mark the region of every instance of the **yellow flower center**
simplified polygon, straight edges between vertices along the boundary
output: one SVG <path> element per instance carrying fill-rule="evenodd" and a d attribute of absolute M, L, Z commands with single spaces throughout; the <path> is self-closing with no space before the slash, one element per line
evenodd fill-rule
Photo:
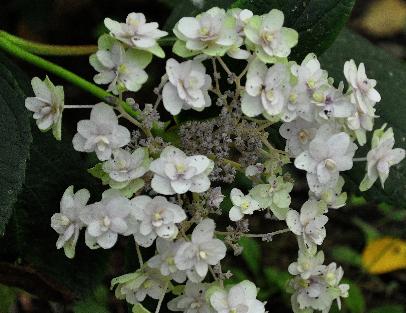
<path fill-rule="evenodd" d="M 325 167 L 330 171 L 332 171 L 336 169 L 336 162 L 334 160 L 330 159 L 326 159 L 325 162 Z"/>

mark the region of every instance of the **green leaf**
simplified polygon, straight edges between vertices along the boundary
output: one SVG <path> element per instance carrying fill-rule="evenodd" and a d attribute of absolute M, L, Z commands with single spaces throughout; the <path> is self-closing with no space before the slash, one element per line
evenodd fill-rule
<path fill-rule="evenodd" d="M 370 313 L 404 313 L 405 311 L 404 307 L 402 305 L 398 305 L 395 304 L 391 305 L 387 305 L 378 307 L 371 310 Z"/>
<path fill-rule="evenodd" d="M 16 302 L 17 298 L 17 294 L 15 289 L 13 288 L 8 287 L 4 285 L 0 284 L 0 312 L 10 312 L 10 309 L 12 305 Z"/>
<path fill-rule="evenodd" d="M 332 249 L 332 253 L 333 259 L 339 263 L 343 263 L 359 267 L 361 266 L 361 254 L 351 248 L 346 246 L 334 246 Z"/>
<path fill-rule="evenodd" d="M 308 53 L 312 52 L 319 54 L 326 50 L 332 44 L 349 17 L 356 0 L 254 0 L 238 0 L 234 2 L 233 7 L 244 8 L 250 9 L 256 14 L 264 14 L 268 12 L 272 9 L 278 9 L 284 12 L 285 18 L 285 22 L 284 26 L 295 29 L 299 34 L 299 43 L 292 51 L 290 58 L 300 62 Z"/>
<path fill-rule="evenodd" d="M 286 288 L 287 281 L 291 278 L 290 274 L 286 271 L 282 271 L 276 268 L 272 267 L 267 267 L 264 272 L 265 272 L 265 276 L 270 287 L 271 286 L 276 286 L 280 291 L 284 291 Z"/>
<path fill-rule="evenodd" d="M 240 240 L 239 243 L 243 248 L 242 256 L 246 263 L 248 267 L 253 273 L 257 275 L 260 273 L 261 267 L 261 248 L 259 243 L 254 239 L 245 237 Z"/>
<path fill-rule="evenodd" d="M 138 303 L 139 304 L 134 305 L 132 311 L 132 313 L 151 313 L 150 311 L 145 308 L 142 304 Z"/>
<path fill-rule="evenodd" d="M 96 178 L 99 178 L 102 182 L 103 185 L 107 185 L 109 183 L 110 179 L 108 173 L 104 172 L 103 167 L 103 163 L 98 163 L 93 167 L 87 170 L 88 172 L 89 173 Z"/>
<path fill-rule="evenodd" d="M 365 311 L 365 300 L 361 290 L 355 283 L 350 283 L 350 287 L 349 294 L 348 298 L 344 298 L 347 307 L 351 313 L 364 313 Z"/>
<path fill-rule="evenodd" d="M 376 122 L 375 128 L 379 128 L 384 123 L 388 123 L 389 127 L 393 127 L 396 143 L 396 147 L 406 149 L 406 142 L 404 139 L 406 136 L 406 105 L 402 105 L 402 99 L 406 99 L 406 90 L 404 83 L 406 80 L 406 66 L 400 61 L 389 55 L 381 49 L 376 47 L 367 40 L 345 29 L 337 39 L 335 43 L 320 58 L 321 64 L 337 82 L 344 79 L 343 72 L 343 66 L 346 60 L 354 59 L 356 63 L 364 62 L 368 77 L 373 78 L 377 80 L 377 90 L 381 93 L 382 99 L 376 106 L 378 118 Z M 406 167 L 405 162 L 401 162 L 398 166 L 392 166 L 389 177 L 385 183 L 385 190 L 382 189 L 378 180 L 369 191 L 364 193 L 365 197 L 370 200 L 376 200 L 403 207 L 406 200 L 405 186 L 406 182 Z M 348 175 L 354 183 L 354 187 L 358 186 L 362 178 L 365 174 L 365 168 L 366 164 L 358 161 Z M 357 156 L 365 156 L 370 146 L 370 141 L 368 144 L 357 152 Z"/>
<path fill-rule="evenodd" d="M 30 128 L 30 115 L 24 104 L 25 98 L 22 85 L 20 79 L 23 75 L 21 71 L 0 54 L 0 171 L 1 175 L 0 180 L 0 237 L 4 233 L 6 225 L 12 213 L 12 209 L 22 188 L 25 176 L 26 162 L 29 156 L 29 148 L 32 140 Z"/>
<path fill-rule="evenodd" d="M 366 242 L 368 242 L 372 241 L 381 237 L 381 235 L 379 231 L 376 228 L 369 224 L 358 218 L 355 218 L 352 220 L 353 224 L 354 224 L 359 227 L 362 232 L 363 232 Z"/>

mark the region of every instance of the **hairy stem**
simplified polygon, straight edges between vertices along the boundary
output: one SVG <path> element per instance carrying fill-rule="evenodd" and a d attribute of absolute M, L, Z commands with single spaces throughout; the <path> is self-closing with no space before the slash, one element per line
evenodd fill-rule
<path fill-rule="evenodd" d="M 70 71 L 58 65 L 46 60 L 23 49 L 22 49 L 0 35 L 0 49 L 14 56 L 49 72 L 71 83 L 95 96 L 103 101 L 111 104 L 113 103 L 123 109 L 126 113 L 134 118 L 138 116 L 138 112 L 134 111 L 129 104 L 123 101 L 117 101 L 118 99 L 110 93 Z"/>
<path fill-rule="evenodd" d="M 239 234 L 243 237 L 254 238 L 260 238 L 269 236 L 273 237 L 272 236 L 289 232 L 291 230 L 288 228 L 284 229 L 283 229 L 269 233 L 259 234 L 255 234 L 243 233 Z M 234 233 L 226 231 L 224 232 L 220 231 L 216 231 L 214 232 L 218 235 L 225 235 L 225 236 L 233 234 Z"/>
<path fill-rule="evenodd" d="M 93 53 L 97 51 L 97 45 L 54 45 L 39 43 L 24 39 L 0 30 L 0 37 L 5 39 L 11 42 L 17 46 L 25 50 L 38 55 L 61 56 L 79 56 L 88 55 Z"/>
<path fill-rule="evenodd" d="M 169 281 L 167 281 L 164 287 L 162 294 L 159 299 L 155 312 L 155 313 L 159 313 L 161 307 L 167 290 L 169 283 Z"/>
<path fill-rule="evenodd" d="M 136 245 L 136 250 L 139 263 L 140 267 L 140 269 L 143 265 L 144 264 L 142 256 L 139 245 L 136 242 L 135 247 Z"/>

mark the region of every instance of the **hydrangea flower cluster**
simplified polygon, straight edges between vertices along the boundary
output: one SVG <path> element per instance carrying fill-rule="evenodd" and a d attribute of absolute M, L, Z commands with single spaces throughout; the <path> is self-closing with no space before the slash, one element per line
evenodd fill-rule
<path fill-rule="evenodd" d="M 351 170 L 355 161 L 366 161 L 366 174 L 360 185 L 362 191 L 367 190 L 379 179 L 383 188 L 391 167 L 399 164 L 405 158 L 405 150 L 395 147 L 394 132 L 385 125 L 373 132 L 371 149 L 365 157 L 356 156 L 359 147 L 367 144 L 367 133 L 372 131 L 376 116 L 375 107 L 381 100 L 376 81 L 367 77 L 365 65 L 349 60 L 344 65 L 345 82 L 335 85 L 314 54 L 309 54 L 299 63 L 288 59 L 291 49 L 298 43 L 298 32 L 284 26 L 284 14 L 277 9 L 259 17 L 248 10 L 232 9 L 226 10 L 215 7 L 196 16 L 181 18 L 172 30 L 177 39 L 172 49 L 177 58 L 167 60 L 159 86 L 154 89 L 157 99 L 155 104 L 139 104 L 125 95 L 139 90 L 148 79 L 147 68 L 154 56 L 164 58 L 165 52 L 159 45 L 160 39 L 168 33 L 160 30 L 156 22 L 147 22 L 143 13 L 130 13 L 124 23 L 107 18 L 104 23 L 110 33 L 100 36 L 97 52 L 90 57 L 90 63 L 97 72 L 94 78 L 95 84 L 108 85 L 107 90 L 115 95 L 91 107 L 90 118 L 79 121 L 72 145 L 77 152 L 94 153 L 100 162 L 88 171 L 106 187 L 100 201 L 89 204 L 90 192 L 84 188 L 74 193 L 74 186 L 67 187 L 60 204 L 60 211 L 51 217 L 51 226 L 59 235 L 56 246 L 72 259 L 81 230 L 85 233 L 85 244 L 92 249 L 111 249 L 122 235 L 135 241 L 140 268 L 136 271 L 113 279 L 116 296 L 139 308 L 146 297 L 158 300 L 157 313 L 167 292 L 175 295 L 166 305 L 170 311 L 192 313 L 264 313 L 266 302 L 258 300 L 258 290 L 254 283 L 246 280 L 235 284 L 230 283 L 228 273 L 222 273 L 221 264 L 230 248 L 237 254 L 242 250 L 237 241 L 245 236 L 261 238 L 267 242 L 277 235 L 290 232 L 298 239 L 298 259 L 287 268 L 292 277 L 288 286 L 294 313 L 329 312 L 333 302 L 348 296 L 349 285 L 340 283 L 344 272 L 335 262 L 324 266 L 324 254 L 319 248 L 327 235 L 326 226 L 329 220 L 329 210 L 343 207 L 346 201 L 345 182 L 342 173 Z M 40 130 L 52 129 L 56 138 L 60 140 L 62 112 L 65 107 L 62 87 L 53 85 L 48 79 L 33 78 L 32 83 L 35 97 L 27 98 L 26 107 L 33 112 Z M 263 234 L 249 234 L 249 219 L 264 215 L 287 225 L 285 229 Z M 308 199 L 298 206 L 290 197 L 296 182 L 288 172 L 294 167 L 301 172 L 309 190 Z M 268 136 L 268 129 L 277 125 L 281 138 L 285 140 L 285 149 L 278 149 Z M 246 66 L 240 74 L 233 73 L 225 61 L 227 57 L 240 60 Z M 157 250 L 150 259 L 144 262 L 140 247 L 153 247 Z M 185 110 L 193 110 L 202 118 L 184 123 Z M 221 76 L 224 72 L 233 90 L 222 90 Z M 174 118 L 165 122 L 158 113 L 161 108 Z M 245 177 L 244 184 L 236 178 L 236 172 Z M 217 225 L 227 225 L 226 230 L 219 231 Z"/>

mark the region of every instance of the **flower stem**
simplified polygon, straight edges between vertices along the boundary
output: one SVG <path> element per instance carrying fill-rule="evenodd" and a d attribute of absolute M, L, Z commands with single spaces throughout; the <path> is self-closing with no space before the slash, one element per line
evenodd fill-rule
<path fill-rule="evenodd" d="M 169 281 L 167 281 L 164 287 L 161 297 L 160 297 L 156 308 L 155 313 L 159 313 L 161 307 L 167 290 L 169 283 Z"/>
<path fill-rule="evenodd" d="M 9 41 L 19 47 L 25 50 L 38 55 L 61 56 L 79 56 L 88 55 L 93 53 L 97 51 L 97 45 L 79 45 L 75 46 L 71 45 L 54 45 L 46 44 L 35 42 L 18 37 L 1 30 L 0 31 L 0 37 L 5 39 Z"/>
<path fill-rule="evenodd" d="M 140 269 L 143 265 L 144 264 L 142 256 L 139 245 L 136 242 L 135 246 L 136 244 L 136 250 L 139 263 L 140 267 Z"/>
<path fill-rule="evenodd" d="M 367 161 L 367 158 L 365 157 L 362 157 L 358 158 L 353 158 L 353 161 L 356 162 L 362 162 Z"/>
<path fill-rule="evenodd" d="M 239 234 L 243 237 L 254 238 L 260 238 L 269 236 L 273 237 L 272 236 L 289 232 L 291 230 L 288 228 L 284 229 L 283 229 L 269 233 L 259 234 L 247 234 L 243 233 Z M 218 235 L 225 235 L 225 236 L 233 234 L 234 233 L 226 231 L 224 232 L 220 231 L 216 231 L 214 232 Z"/>
<path fill-rule="evenodd" d="M 93 105 L 64 105 L 64 109 L 91 109 L 95 106 Z"/>
<path fill-rule="evenodd" d="M 19 47 L 3 37 L 4 36 L 0 36 L 0 48 L 10 54 L 27 62 L 45 70 L 75 85 L 102 100 L 110 104 L 114 103 L 123 109 L 127 113 L 133 117 L 138 117 L 138 112 L 134 111 L 129 104 L 124 101 L 117 101 L 117 98 L 103 89 L 68 70 L 60 66 L 35 55 Z"/>

